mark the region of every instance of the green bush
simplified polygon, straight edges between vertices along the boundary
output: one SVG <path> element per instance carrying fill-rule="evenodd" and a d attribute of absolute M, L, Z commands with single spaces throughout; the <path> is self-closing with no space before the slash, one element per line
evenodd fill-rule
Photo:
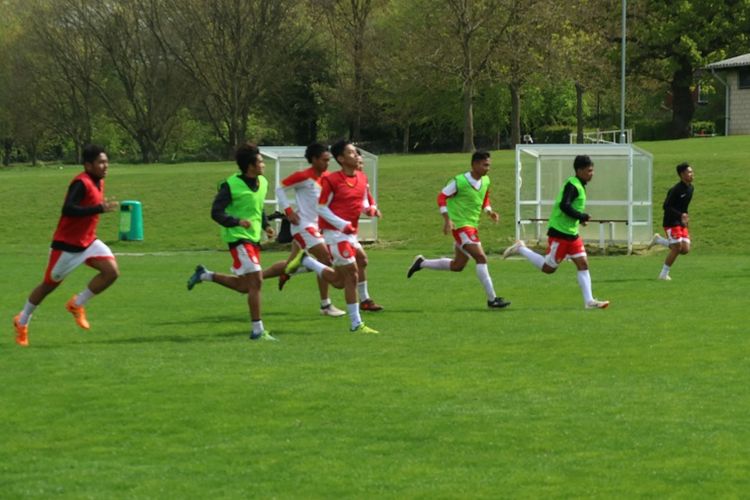
<path fill-rule="evenodd" d="M 634 121 L 632 125 L 633 131 L 633 141 L 642 141 L 665 140 L 669 139 L 670 121 L 649 119 Z"/>
<path fill-rule="evenodd" d="M 534 135 L 534 139 L 536 143 L 547 144 L 566 144 L 570 142 L 569 134 L 573 132 L 573 130 L 570 126 L 562 125 L 554 125 L 550 126 L 544 126 L 536 129 Z"/>
<path fill-rule="evenodd" d="M 691 124 L 693 136 L 713 135 L 717 134 L 716 133 L 716 127 L 714 121 L 693 121 Z"/>

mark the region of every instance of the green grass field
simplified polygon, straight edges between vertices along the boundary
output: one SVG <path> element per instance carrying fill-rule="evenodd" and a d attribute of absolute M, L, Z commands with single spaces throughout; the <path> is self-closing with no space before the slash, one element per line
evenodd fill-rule
<path fill-rule="evenodd" d="M 207 214 L 216 181 L 234 170 L 231 164 L 111 167 L 107 194 L 144 202 L 146 241 L 115 243 L 117 215 L 103 215 L 99 233 L 118 253 L 122 276 L 111 289 L 89 303 L 90 332 L 81 332 L 64 309 L 64 302 L 83 287 L 93 272 L 80 268 L 34 313 L 28 350 L 14 345 L 11 320 L 43 273 L 49 243 L 66 185 L 79 167 L 14 168 L 0 171 L 3 186 L 0 305 L 7 332 L 0 339 L 0 498 L 281 498 L 382 497 L 386 498 L 623 497 L 742 498 L 750 491 L 750 396 L 750 338 L 748 332 L 749 237 L 732 215 L 748 213 L 750 202 L 744 195 L 750 136 L 639 144 L 655 154 L 655 201 L 675 182 L 674 165 L 686 158 L 694 164 L 696 192 L 690 214 L 694 251 L 678 260 L 669 283 L 655 280 L 665 254 L 658 251 L 627 257 L 590 257 L 595 296 L 613 301 L 607 311 L 584 311 L 571 264 L 546 277 L 522 259 L 501 260 L 498 253 L 512 241 L 512 153 L 493 153 L 493 204 L 504 220 L 481 230 L 497 292 L 514 302 L 508 310 L 489 311 L 471 265 L 461 274 L 422 271 L 407 281 L 404 274 L 414 254 L 449 255 L 452 241 L 443 235 L 434 199 L 447 177 L 467 167 L 467 155 L 384 156 L 380 161 L 381 242 L 370 248 L 370 292 L 387 310 L 364 317 L 382 336 L 348 335 L 346 318 L 319 317 L 316 286 L 310 275 L 298 276 L 280 293 L 274 280 L 264 287 L 264 321 L 280 343 L 251 343 L 245 298 L 208 282 L 187 293 L 184 283 L 198 261 L 223 272 L 231 263 Z M 263 253 L 265 264 L 286 257 L 282 247 Z M 343 308 L 342 292 L 332 291 L 334 302 Z"/>

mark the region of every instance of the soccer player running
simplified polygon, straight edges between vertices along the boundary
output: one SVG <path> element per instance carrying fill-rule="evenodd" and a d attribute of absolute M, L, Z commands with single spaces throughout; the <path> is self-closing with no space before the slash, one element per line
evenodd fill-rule
<path fill-rule="evenodd" d="M 667 238 L 655 234 L 648 248 L 658 244 L 667 247 L 670 251 L 666 258 L 658 279 L 667 281 L 671 280 L 669 273 L 671 268 L 678 256 L 689 253 L 691 240 L 688 229 L 689 219 L 688 208 L 691 201 L 694 189 L 693 182 L 693 168 L 687 163 L 680 163 L 676 168 L 680 181 L 669 190 L 663 205 L 664 214 L 663 219 L 663 225 Z"/>
<path fill-rule="evenodd" d="M 107 200 L 104 196 L 104 179 L 108 171 L 109 161 L 106 151 L 101 146 L 89 145 L 83 149 L 83 163 L 84 171 L 75 177 L 69 185 L 62 209 L 62 213 L 53 237 L 48 263 L 43 280 L 31 293 L 23 309 L 13 320 L 17 345 L 28 346 L 28 324 L 34 311 L 49 294 L 54 291 L 71 272 L 83 263 L 97 270 L 98 274 L 92 278 L 84 290 L 72 297 L 64 306 L 72 314 L 79 328 L 87 330 L 91 327 L 86 316 L 85 306 L 91 298 L 107 289 L 119 276 L 118 265 L 110 248 L 95 236 L 100 213 L 115 211 L 119 206 L 119 202 Z"/>
<path fill-rule="evenodd" d="M 586 253 L 583 241 L 579 234 L 579 225 L 585 225 L 590 219 L 590 214 L 584 213 L 586 198 L 585 186 L 592 180 L 594 172 L 594 164 L 588 155 L 578 155 L 574 160 L 575 175 L 568 178 L 556 198 L 549 221 L 548 230 L 548 247 L 546 256 L 544 257 L 527 248 L 522 240 L 518 240 L 504 251 L 503 257 L 508 258 L 511 254 L 519 253 L 544 273 L 551 274 L 555 272 L 562 261 L 568 256 L 578 268 L 577 280 L 582 292 L 585 309 L 603 309 L 609 306 L 609 301 L 601 301 L 593 298 L 591 281 Z"/>
<path fill-rule="evenodd" d="M 198 265 L 186 284 L 189 291 L 197 284 L 206 281 L 210 281 L 241 293 L 246 293 L 252 326 L 250 340 L 276 340 L 264 327 L 261 317 L 261 295 L 262 273 L 260 261 L 260 250 L 261 231 L 265 231 L 269 238 L 273 237 L 274 231 L 267 221 L 263 210 L 269 182 L 263 174 L 265 166 L 262 156 L 256 146 L 248 143 L 239 147 L 236 152 L 236 162 L 241 173 L 230 176 L 221 184 L 212 204 L 211 218 L 220 225 L 222 240 L 228 245 L 233 261 L 231 269 L 233 275 L 216 273 L 208 270 L 202 265 Z"/>
<path fill-rule="evenodd" d="M 438 196 L 437 202 L 444 221 L 443 233 L 447 234 L 452 233 L 455 243 L 455 258 L 426 259 L 421 255 L 416 256 L 407 273 L 407 278 L 411 278 L 414 273 L 422 269 L 461 272 L 471 257 L 476 263 L 476 274 L 486 293 L 488 307 L 498 309 L 508 307 L 511 303 L 496 295 L 491 277 L 489 273 L 487 261 L 478 233 L 480 214 L 484 211 L 495 224 L 499 219 L 499 214 L 492 210 L 489 199 L 490 180 L 487 175 L 491 166 L 490 152 L 478 151 L 471 156 L 471 170 L 455 177 L 444 187 Z"/>
<path fill-rule="evenodd" d="M 321 189 L 321 179 L 328 175 L 328 168 L 331 157 L 327 147 L 317 142 L 306 147 L 305 157 L 310 164 L 309 168 L 295 172 L 282 180 L 280 186 L 275 190 L 279 204 L 284 211 L 291 225 L 292 249 L 288 259 L 274 263 L 271 267 L 263 271 L 263 278 L 268 279 L 278 276 L 280 290 L 291 276 L 284 271 L 286 267 L 301 251 L 306 251 L 327 267 L 331 265 L 331 260 L 324 240 L 319 230 L 317 207 Z M 337 318 L 347 314 L 333 305 L 329 297 L 329 284 L 322 277 L 318 276 L 318 284 L 320 295 L 320 314 Z M 293 209 L 285 191 L 294 189 L 297 211 Z"/>
<path fill-rule="evenodd" d="M 337 288 L 344 288 L 346 303 L 352 332 L 375 334 L 380 332 L 365 325 L 360 316 L 360 304 L 358 298 L 358 271 L 356 252 L 360 245 L 357 239 L 357 233 L 359 218 L 362 213 L 372 217 L 380 217 L 380 212 L 376 207 L 370 206 L 367 195 L 367 177 L 359 168 L 358 152 L 351 142 L 342 140 L 331 146 L 331 154 L 341 166 L 341 170 L 330 174 L 322 179 L 320 197 L 318 201 L 319 224 L 332 258 L 333 269 L 302 253 L 287 266 L 287 272 L 292 273 L 301 265 L 321 276 Z"/>
<path fill-rule="evenodd" d="M 360 310 L 375 312 L 383 311 L 383 307 L 372 299 L 369 294 L 366 269 L 368 264 L 368 257 L 363 247 L 360 243 L 356 250 L 356 255 L 358 271 L 358 293 L 360 301 Z M 370 191 L 368 183 L 367 190 L 367 198 L 370 208 L 377 210 L 377 205 Z M 361 151 L 357 148 L 358 162 L 358 170 L 364 171 L 364 159 Z"/>

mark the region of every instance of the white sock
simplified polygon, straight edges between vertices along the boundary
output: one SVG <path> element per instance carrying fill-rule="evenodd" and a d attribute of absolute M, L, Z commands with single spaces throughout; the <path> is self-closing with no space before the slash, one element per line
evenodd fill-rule
<path fill-rule="evenodd" d="M 577 277 L 578 283 L 581 289 L 584 301 L 584 304 L 587 304 L 593 300 L 591 281 L 589 270 L 580 271 L 580 269 L 577 273 Z"/>
<path fill-rule="evenodd" d="M 212 282 L 214 278 L 214 272 L 208 271 L 206 271 L 200 275 L 200 280 L 203 281 Z"/>
<path fill-rule="evenodd" d="M 75 305 L 79 307 L 84 306 L 88 301 L 91 298 L 96 294 L 90 291 L 88 287 L 83 290 L 83 291 L 76 295 L 75 301 Z"/>
<path fill-rule="evenodd" d="M 655 235 L 654 239 L 656 244 L 666 247 L 669 247 L 669 240 L 659 235 Z"/>
<path fill-rule="evenodd" d="M 496 297 L 491 277 L 490 277 L 488 269 L 488 265 L 486 263 L 482 264 L 477 263 L 476 266 L 476 273 L 479 280 L 484 288 L 489 301 L 494 300 L 495 296 Z"/>
<path fill-rule="evenodd" d="M 369 299 L 370 297 L 368 292 L 367 281 L 360 281 L 357 286 L 358 288 L 358 293 L 360 301 L 364 301 Z"/>
<path fill-rule="evenodd" d="M 307 269 L 314 272 L 319 276 L 322 276 L 322 274 L 328 267 L 306 254 L 301 261 L 301 265 Z"/>
<path fill-rule="evenodd" d="M 360 303 L 356 302 L 352 304 L 347 304 L 347 309 L 350 319 L 351 328 L 353 329 L 357 327 L 362 321 L 360 315 L 359 304 Z"/>
<path fill-rule="evenodd" d="M 524 246 L 521 246 L 518 250 L 519 253 L 532 263 L 536 267 L 541 270 L 544 264 L 544 258 L 543 256 Z"/>
<path fill-rule="evenodd" d="M 428 269 L 448 271 L 450 270 L 451 259 L 447 258 L 441 258 L 439 259 L 425 259 L 420 265 L 420 269 Z"/>
<path fill-rule="evenodd" d="M 669 275 L 670 267 L 669 265 L 664 264 L 662 270 L 660 274 L 661 276 L 665 276 Z"/>
<path fill-rule="evenodd" d="M 306 273 L 311 272 L 311 271 L 302 265 L 300 265 L 300 267 L 292 274 L 294 275 Z"/>
<path fill-rule="evenodd" d="M 33 304 L 27 300 L 22 311 L 19 316 L 19 325 L 23 326 L 27 325 L 30 320 L 33 313 L 37 306 Z"/>
<path fill-rule="evenodd" d="M 330 298 L 325 298 L 327 299 L 322 299 L 320 303 L 321 304 L 321 308 L 325 308 L 331 305 L 332 302 L 331 302 Z"/>
<path fill-rule="evenodd" d="M 255 334 L 259 334 L 263 333 L 264 329 L 264 326 L 262 320 L 259 320 L 255 321 L 251 321 L 252 327 L 252 332 Z"/>

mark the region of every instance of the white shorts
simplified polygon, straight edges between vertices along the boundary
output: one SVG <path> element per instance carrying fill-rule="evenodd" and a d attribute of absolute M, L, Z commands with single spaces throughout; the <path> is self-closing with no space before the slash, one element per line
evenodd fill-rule
<path fill-rule="evenodd" d="M 323 234 L 326 243 L 332 258 L 332 262 L 333 266 L 342 266 L 351 264 L 356 262 L 356 252 L 361 247 L 356 234 L 345 234 L 339 231 L 333 230 L 325 230 Z"/>
<path fill-rule="evenodd" d="M 260 246 L 247 242 L 243 242 L 229 250 L 233 258 L 233 264 L 231 268 L 231 272 L 238 276 L 259 272 L 262 270 L 260 262 Z"/>
<path fill-rule="evenodd" d="M 325 241 L 318 228 L 316 225 L 309 225 L 305 227 L 295 225 L 291 225 L 291 232 L 292 236 L 302 250 L 314 247 L 318 245 L 325 244 Z"/>
<path fill-rule="evenodd" d="M 75 269 L 83 263 L 90 265 L 92 260 L 105 259 L 109 259 L 116 260 L 111 250 L 105 243 L 97 239 L 87 248 L 81 252 L 69 252 L 57 249 L 50 249 L 50 254 L 47 268 L 44 277 L 44 281 L 49 284 L 56 284 L 61 282 Z"/>

